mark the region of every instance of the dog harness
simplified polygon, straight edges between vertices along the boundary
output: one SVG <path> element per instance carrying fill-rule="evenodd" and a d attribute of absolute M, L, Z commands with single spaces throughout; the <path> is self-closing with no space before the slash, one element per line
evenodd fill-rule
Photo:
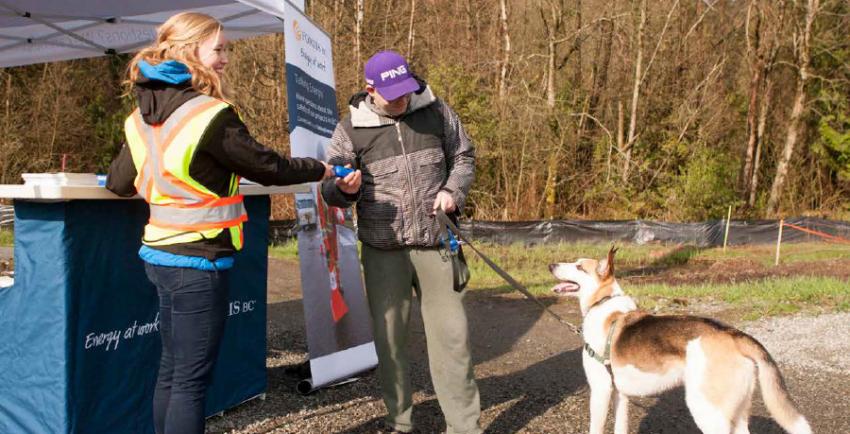
<path fill-rule="evenodd" d="M 611 325 L 606 341 L 604 349 L 604 353 L 601 355 L 593 350 L 587 342 L 585 342 L 584 347 L 585 351 L 594 359 L 606 366 L 610 366 L 610 353 L 613 335 L 616 324 L 618 320 L 615 320 Z"/>
<path fill-rule="evenodd" d="M 610 356 L 613 334 L 617 323 L 619 319 L 615 319 L 612 323 L 610 327 L 603 352 L 601 355 L 594 350 L 585 339 L 584 348 L 588 355 L 602 364 L 608 369 L 613 378 L 610 366 L 611 361 Z M 588 308 L 588 311 L 593 308 L 598 306 L 611 299 L 620 295 L 616 295 L 614 296 L 607 296 L 601 299 Z"/>

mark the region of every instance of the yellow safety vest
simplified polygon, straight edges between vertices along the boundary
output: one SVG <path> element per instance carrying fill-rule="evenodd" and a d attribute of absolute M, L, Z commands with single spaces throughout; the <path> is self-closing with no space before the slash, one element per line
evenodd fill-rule
<path fill-rule="evenodd" d="M 150 205 L 150 219 L 144 230 L 143 243 L 152 246 L 180 244 L 217 237 L 225 229 L 229 229 L 234 247 L 239 251 L 243 244 L 243 223 L 247 218 L 242 196 L 238 192 L 239 176 L 231 174 L 228 196 L 220 197 L 190 176 L 189 167 L 202 136 L 212 120 L 220 111 L 230 107 L 226 102 L 204 95 L 200 95 L 186 102 L 173 112 L 163 124 L 149 125 L 144 122 L 138 108 L 125 120 L 125 134 L 137 172 L 135 183 L 137 191 Z"/>

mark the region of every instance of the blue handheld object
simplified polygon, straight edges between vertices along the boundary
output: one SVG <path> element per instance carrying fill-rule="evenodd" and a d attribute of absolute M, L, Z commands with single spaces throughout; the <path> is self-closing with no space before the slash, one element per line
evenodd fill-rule
<path fill-rule="evenodd" d="M 457 252 L 458 250 L 459 244 L 456 238 L 453 233 L 450 229 L 447 229 L 449 246 L 449 250 L 453 253 Z"/>
<path fill-rule="evenodd" d="M 349 174 L 354 172 L 354 169 L 336 165 L 337 166 L 333 166 L 333 172 L 336 177 L 342 178 L 348 175 Z"/>

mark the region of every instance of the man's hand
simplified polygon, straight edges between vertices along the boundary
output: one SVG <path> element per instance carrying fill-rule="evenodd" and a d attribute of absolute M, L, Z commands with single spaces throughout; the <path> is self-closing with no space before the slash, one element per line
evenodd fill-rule
<path fill-rule="evenodd" d="M 338 178 L 335 183 L 339 189 L 343 192 L 347 194 L 356 194 L 360 190 L 361 182 L 362 175 L 360 170 L 356 170 L 343 178 Z M 344 167 L 350 168 L 352 166 L 349 164 Z"/>
<path fill-rule="evenodd" d="M 450 214 L 456 209 L 456 205 L 453 198 L 451 194 L 445 191 L 439 191 L 433 205 L 433 210 L 435 213 L 438 209 L 442 209 L 446 214 Z"/>

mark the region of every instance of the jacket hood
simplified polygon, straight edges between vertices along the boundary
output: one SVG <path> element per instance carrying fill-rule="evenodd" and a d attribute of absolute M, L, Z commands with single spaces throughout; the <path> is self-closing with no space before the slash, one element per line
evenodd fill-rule
<path fill-rule="evenodd" d="M 173 84 L 157 80 L 151 80 L 145 77 L 140 77 L 135 84 L 135 92 L 139 109 L 145 123 L 152 125 L 163 124 L 174 111 L 187 101 L 200 94 L 192 87 L 190 81 L 177 84 Z"/>

